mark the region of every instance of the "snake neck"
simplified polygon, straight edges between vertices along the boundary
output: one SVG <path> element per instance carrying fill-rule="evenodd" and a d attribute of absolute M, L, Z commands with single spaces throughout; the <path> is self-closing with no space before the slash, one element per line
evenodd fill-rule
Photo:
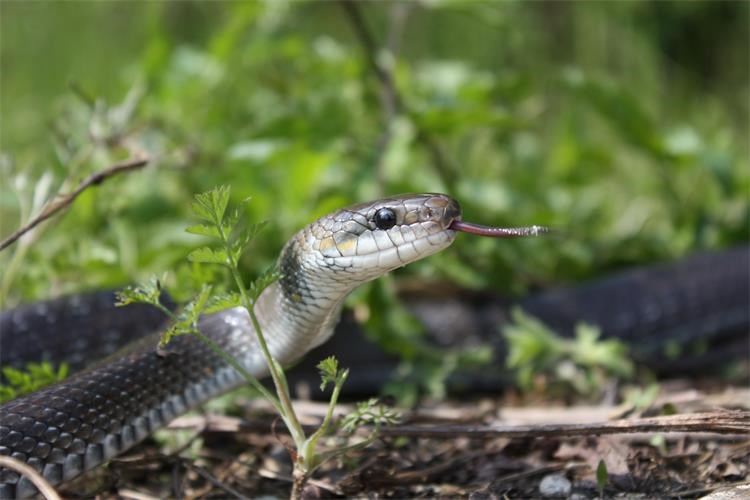
<path fill-rule="evenodd" d="M 277 265 L 281 275 L 279 280 L 266 288 L 257 301 L 255 311 L 272 355 L 284 365 L 294 362 L 310 350 L 327 340 L 332 334 L 340 316 L 344 298 L 361 283 L 362 279 L 353 279 L 350 273 L 337 272 L 320 260 L 320 254 L 309 249 L 312 239 L 307 230 L 301 230 L 285 247 L 281 253 Z"/>
<path fill-rule="evenodd" d="M 255 311 L 272 355 L 283 365 L 293 363 L 311 349 L 319 345 L 330 337 L 339 318 L 346 293 L 323 297 L 318 297 L 313 300 L 308 300 L 295 295 L 289 297 L 283 290 L 281 283 L 273 283 L 260 296 L 255 306 Z"/>

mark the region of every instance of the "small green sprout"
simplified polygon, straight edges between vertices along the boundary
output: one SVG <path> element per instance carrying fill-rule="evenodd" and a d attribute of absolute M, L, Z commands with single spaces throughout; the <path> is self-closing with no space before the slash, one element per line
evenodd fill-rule
<path fill-rule="evenodd" d="M 598 464 L 596 471 L 596 479 L 598 488 L 600 492 L 600 497 L 603 498 L 603 491 L 607 484 L 608 480 L 608 472 L 607 467 L 605 462 L 602 458 Z"/>
<path fill-rule="evenodd" d="M 401 417 L 397 411 L 385 405 L 377 398 L 372 398 L 366 401 L 357 403 L 356 410 L 351 413 L 344 418 L 341 423 L 341 427 L 344 432 L 351 433 L 355 431 L 359 427 L 363 425 L 372 425 L 378 428 L 382 425 L 393 425 L 399 422 Z"/>
<path fill-rule="evenodd" d="M 334 386 L 338 386 L 342 385 L 348 376 L 349 369 L 339 370 L 337 359 L 333 356 L 330 356 L 318 363 L 317 367 L 320 373 L 321 379 L 321 384 L 320 388 L 323 392 L 329 383 L 334 384 Z"/>

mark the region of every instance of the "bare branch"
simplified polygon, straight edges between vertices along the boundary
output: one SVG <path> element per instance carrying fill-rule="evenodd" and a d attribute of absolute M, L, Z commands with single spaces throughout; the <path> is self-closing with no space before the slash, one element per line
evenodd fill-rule
<path fill-rule="evenodd" d="M 0 466 L 14 471 L 27 478 L 39 491 L 46 500 L 62 500 L 56 491 L 42 475 L 29 465 L 14 458 L 7 456 L 0 456 Z"/>
<path fill-rule="evenodd" d="M 0 244 L 0 251 L 5 249 L 35 227 L 70 205 L 83 191 L 92 186 L 98 185 L 110 177 L 146 166 L 151 161 L 147 156 L 142 158 L 132 159 L 119 163 L 113 165 L 103 170 L 93 173 L 84 180 L 70 193 L 66 195 L 61 195 L 47 202 L 38 215 L 33 218 L 27 223 L 3 240 Z"/>
<path fill-rule="evenodd" d="M 379 64 L 377 57 L 378 47 L 373 38 L 361 15 L 356 1 L 350 0 L 340 0 L 339 3 L 350 19 L 353 29 L 363 49 L 368 64 L 375 75 L 380 82 L 386 97 L 386 101 L 391 103 L 397 111 L 413 117 L 413 114 L 406 104 L 396 85 L 390 69 Z M 449 189 L 453 184 L 454 177 L 451 169 L 437 142 L 415 121 L 416 134 L 417 139 L 429 152 L 438 173 Z"/>
<path fill-rule="evenodd" d="M 497 437 L 520 438 L 587 436 L 610 434 L 692 432 L 728 434 L 750 434 L 750 411 L 723 411 L 636 419 L 625 419 L 608 422 L 577 424 L 505 425 L 439 425 L 435 426 L 409 425 L 386 427 L 380 430 L 381 437 L 408 436 L 431 438 L 453 439 L 458 436 L 479 437 Z"/>

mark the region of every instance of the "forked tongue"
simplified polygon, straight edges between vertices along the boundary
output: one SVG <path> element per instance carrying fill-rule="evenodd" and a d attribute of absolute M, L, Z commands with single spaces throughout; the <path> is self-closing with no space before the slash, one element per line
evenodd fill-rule
<path fill-rule="evenodd" d="M 451 230 L 485 236 L 503 238 L 510 238 L 542 235 L 550 232 L 549 227 L 535 225 L 531 226 L 511 228 L 495 227 L 486 226 L 467 222 L 459 220 L 454 220 L 449 227 Z"/>

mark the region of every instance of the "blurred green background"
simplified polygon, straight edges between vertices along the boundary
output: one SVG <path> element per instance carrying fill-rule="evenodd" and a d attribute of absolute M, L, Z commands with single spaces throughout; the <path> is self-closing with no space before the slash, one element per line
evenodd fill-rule
<path fill-rule="evenodd" d="M 316 217 L 345 204 L 400 192 L 435 191 L 451 194 L 462 202 L 466 219 L 494 225 L 548 224 L 561 229 L 567 237 L 505 242 L 460 238 L 452 249 L 402 271 L 398 275 L 514 294 L 556 283 L 576 281 L 635 264 L 676 258 L 694 251 L 747 242 L 750 217 L 750 166 L 748 162 L 748 4 L 744 2 L 472 2 L 444 1 L 363 3 L 357 6 L 376 48 L 367 52 L 347 11 L 337 2 L 36 2 L 1 2 L 1 143 L 0 234 L 7 235 L 57 191 L 67 192 L 89 173 L 142 150 L 157 158 L 147 169 L 112 179 L 81 196 L 70 211 L 0 254 L 2 308 L 22 302 L 81 290 L 117 286 L 169 270 L 185 290 L 196 280 L 183 256 L 203 242 L 185 233 L 191 196 L 221 183 L 231 184 L 235 201 L 252 195 L 249 218 L 269 220 L 269 227 L 242 263 L 248 275 L 267 268 L 288 236 Z M 393 78 L 403 105 L 393 101 L 368 64 L 368 54 Z"/>

